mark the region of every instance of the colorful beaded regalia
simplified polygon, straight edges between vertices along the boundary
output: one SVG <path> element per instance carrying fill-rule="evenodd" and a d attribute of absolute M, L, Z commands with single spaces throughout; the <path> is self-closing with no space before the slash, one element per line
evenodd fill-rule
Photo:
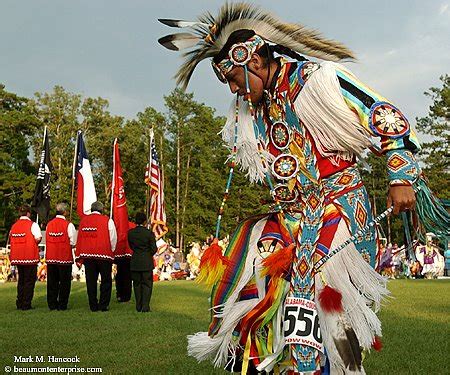
<path fill-rule="evenodd" d="M 249 218 L 239 224 L 224 254 L 213 245 L 201 266 L 207 279 L 213 284 L 211 299 L 211 321 L 208 332 L 201 332 L 189 337 L 188 353 L 200 361 L 210 359 L 218 366 L 243 373 L 336 374 L 362 374 L 364 352 L 380 348 L 381 325 L 376 313 L 387 293 L 386 280 L 375 271 L 378 261 L 378 240 L 372 212 L 366 190 L 355 165 L 357 158 L 368 148 L 386 156 L 390 183 L 394 185 L 412 185 L 416 191 L 419 217 L 429 226 L 448 233 L 449 216 L 427 188 L 413 154 L 420 149 L 416 137 L 407 120 L 399 109 L 358 80 L 349 70 L 336 62 L 354 57 L 343 44 L 324 38 L 300 25 L 284 23 L 258 8 L 247 4 L 225 4 L 216 18 L 208 13 L 195 22 L 159 20 L 169 26 L 190 28 L 194 32 L 169 35 L 160 39 L 160 43 L 172 50 L 193 48 L 185 54 L 186 60 L 176 76 L 179 84 L 186 86 L 197 64 L 204 59 L 216 57 L 234 30 L 251 29 L 255 33 L 246 41 L 232 45 L 228 57 L 212 65 L 219 79 L 226 83 L 226 76 L 235 66 L 243 66 L 246 76 L 247 101 L 237 98 L 222 132 L 223 139 L 232 151 L 231 162 L 246 171 L 250 181 L 267 183 L 276 204 L 274 212 Z M 252 55 L 267 44 L 283 46 L 295 52 L 324 60 L 320 63 L 309 61 L 291 61 L 282 56 L 278 56 L 278 69 L 272 89 L 266 93 L 263 101 L 254 107 L 250 101 L 247 64 Z M 220 216 L 227 197 L 232 174 L 231 170 Z M 379 148 L 371 141 L 379 138 Z"/>

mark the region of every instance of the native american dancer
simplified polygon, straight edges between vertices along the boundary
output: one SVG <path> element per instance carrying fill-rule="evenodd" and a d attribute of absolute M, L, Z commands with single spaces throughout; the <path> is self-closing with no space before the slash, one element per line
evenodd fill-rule
<path fill-rule="evenodd" d="M 426 244 L 422 246 L 417 247 L 416 252 L 416 258 L 420 263 L 422 267 L 421 273 L 425 278 L 430 279 L 436 278 L 443 275 L 445 266 L 444 263 L 444 258 L 439 252 L 438 248 L 434 244 L 432 239 L 436 236 L 432 233 L 426 233 Z"/>
<path fill-rule="evenodd" d="M 185 88 L 198 62 L 212 57 L 212 66 L 218 77 L 237 97 L 221 135 L 231 150 L 231 169 L 219 214 L 215 241 L 202 257 L 199 278 L 213 285 L 211 297 L 211 323 L 208 331 L 189 336 L 188 353 L 199 360 L 212 359 L 215 365 L 243 373 L 269 372 L 294 374 L 363 373 L 362 351 L 380 348 L 381 325 L 376 313 L 384 296 L 388 294 L 385 279 L 373 270 L 377 265 L 377 235 L 366 190 L 356 167 L 357 158 L 368 148 L 386 157 L 390 180 L 389 203 L 395 213 L 413 208 L 416 199 L 419 206 L 425 201 L 429 210 L 418 210 L 427 219 L 443 219 L 436 226 L 448 232 L 449 216 L 439 208 L 423 180 L 414 155 L 419 149 L 418 141 L 405 116 L 394 105 L 358 80 L 349 70 L 337 61 L 354 59 L 352 52 L 340 43 L 326 39 L 298 24 L 284 23 L 257 7 L 247 4 L 226 4 L 215 18 L 209 12 L 194 22 L 164 19 L 159 21 L 169 26 L 190 28 L 193 32 L 168 35 L 158 41 L 171 50 L 192 49 L 185 54 L 186 60 L 177 74 L 178 83 Z M 243 168 L 252 182 L 265 183 L 270 188 L 276 207 L 271 213 L 252 217 L 240 223 L 223 255 L 217 242 L 222 214 L 236 163 Z M 306 60 L 300 53 L 323 60 L 319 63 Z M 378 137 L 381 147 L 376 147 L 373 142 Z"/>

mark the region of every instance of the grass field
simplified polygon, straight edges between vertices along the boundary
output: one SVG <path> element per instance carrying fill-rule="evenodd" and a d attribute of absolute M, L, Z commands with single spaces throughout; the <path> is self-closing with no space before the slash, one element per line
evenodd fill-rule
<path fill-rule="evenodd" d="M 206 330 L 208 323 L 208 293 L 192 282 L 187 281 L 155 282 L 152 303 L 153 312 L 145 314 L 135 312 L 133 303 L 121 304 L 112 301 L 109 312 L 91 313 L 88 308 L 85 284 L 73 283 L 68 312 L 48 311 L 46 304 L 46 286 L 42 283 L 37 284 L 33 303 L 35 310 L 22 312 L 15 309 L 16 284 L 0 284 L 0 372 L 4 371 L 4 366 L 14 366 L 14 355 L 30 356 L 80 357 L 79 367 L 101 367 L 106 374 L 225 374 L 226 372 L 213 369 L 209 363 L 198 363 L 186 355 L 187 334 Z M 364 362 L 367 374 L 450 374 L 448 363 L 450 335 L 450 280 L 394 280 L 389 285 L 393 297 L 385 306 L 380 316 L 383 323 L 384 335 L 383 339 L 384 347 L 380 353 L 373 352 Z M 37 366 L 51 366 L 59 364 L 45 363 Z"/>

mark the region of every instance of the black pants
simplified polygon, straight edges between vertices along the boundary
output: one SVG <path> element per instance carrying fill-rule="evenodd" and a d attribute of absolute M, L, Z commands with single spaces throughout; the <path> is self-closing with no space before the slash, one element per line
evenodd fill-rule
<path fill-rule="evenodd" d="M 17 309 L 26 310 L 31 309 L 31 303 L 33 298 L 35 285 L 37 276 L 37 265 L 17 265 L 18 272 L 17 295 L 16 305 Z"/>
<path fill-rule="evenodd" d="M 72 270 L 72 264 L 67 265 L 49 264 L 47 266 L 47 301 L 49 309 L 52 310 L 58 309 L 59 310 L 66 310 L 70 293 L 71 288 Z"/>
<path fill-rule="evenodd" d="M 111 299 L 112 281 L 111 270 L 112 272 L 112 264 L 110 261 L 93 259 L 84 259 L 87 293 L 88 294 L 89 304 L 91 311 L 107 310 Z M 100 292 L 100 299 L 97 301 L 97 282 L 99 273 L 101 277 Z"/>
<path fill-rule="evenodd" d="M 117 298 L 119 302 L 128 302 L 131 298 L 131 294 L 132 284 L 130 266 L 130 258 L 120 258 L 115 260 L 117 267 L 117 272 L 115 277 L 116 293 Z"/>
<path fill-rule="evenodd" d="M 146 312 L 150 311 L 150 306 L 149 306 L 152 293 L 153 281 L 153 270 L 147 271 L 131 271 L 136 302 L 136 310 L 140 312 Z"/>

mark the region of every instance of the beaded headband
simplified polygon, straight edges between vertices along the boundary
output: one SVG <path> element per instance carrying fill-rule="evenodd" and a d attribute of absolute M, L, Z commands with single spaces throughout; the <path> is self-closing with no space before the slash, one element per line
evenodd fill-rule
<path fill-rule="evenodd" d="M 218 78 L 222 83 L 228 83 L 225 76 L 236 66 L 244 66 L 250 61 L 252 54 L 265 44 L 265 41 L 259 36 L 255 34 L 245 42 L 235 43 L 230 49 L 228 58 L 224 59 L 217 64 L 212 61 L 212 67 Z"/>

